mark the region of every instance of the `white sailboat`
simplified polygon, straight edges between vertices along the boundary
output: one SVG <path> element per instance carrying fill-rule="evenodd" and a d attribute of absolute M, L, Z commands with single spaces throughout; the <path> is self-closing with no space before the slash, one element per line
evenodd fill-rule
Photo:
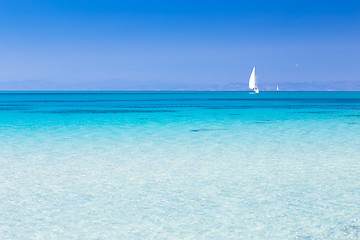
<path fill-rule="evenodd" d="M 259 93 L 259 90 L 257 86 L 256 79 L 255 71 L 255 67 L 254 67 L 251 74 L 249 81 L 249 88 L 256 93 Z"/>
<path fill-rule="evenodd" d="M 277 84 L 277 91 L 279 91 L 279 88 Z"/>

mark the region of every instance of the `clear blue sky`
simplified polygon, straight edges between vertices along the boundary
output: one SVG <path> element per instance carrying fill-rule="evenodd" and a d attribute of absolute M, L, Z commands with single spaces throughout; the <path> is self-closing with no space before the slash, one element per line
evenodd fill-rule
<path fill-rule="evenodd" d="M 259 85 L 286 82 L 313 82 L 360 81 L 360 1 L 318 1 L 314 0 L 282 1 L 187 1 L 125 1 L 63 0 L 33 1 L 1 0 L 0 5 L 0 82 L 31 80 L 41 80 L 72 84 L 99 81 L 118 80 L 141 84 L 154 82 L 167 84 L 176 83 L 182 85 L 221 84 L 247 82 L 253 65 L 257 67 Z"/>

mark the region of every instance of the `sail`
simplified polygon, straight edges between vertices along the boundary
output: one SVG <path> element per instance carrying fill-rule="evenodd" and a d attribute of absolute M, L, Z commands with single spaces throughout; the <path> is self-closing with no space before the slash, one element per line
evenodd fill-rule
<path fill-rule="evenodd" d="M 279 88 L 277 84 L 277 91 L 279 91 Z"/>
<path fill-rule="evenodd" d="M 256 80 L 255 71 L 255 67 L 254 67 L 249 80 L 249 88 L 252 89 L 256 88 Z"/>

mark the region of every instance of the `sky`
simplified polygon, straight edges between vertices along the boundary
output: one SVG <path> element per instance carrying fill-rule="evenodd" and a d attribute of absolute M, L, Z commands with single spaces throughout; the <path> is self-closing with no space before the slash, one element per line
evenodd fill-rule
<path fill-rule="evenodd" d="M 294 90 L 311 90 L 313 86 L 324 86 L 329 90 L 348 90 L 355 86 L 360 89 L 360 1 L 337 0 L 317 1 L 277 1 L 256 0 L 252 1 L 165 1 L 61 0 L 36 1 L 0 0 L 0 89 L 85 90 L 245 90 L 253 66 L 256 66 L 259 89 L 272 90 L 278 84 L 280 88 Z"/>

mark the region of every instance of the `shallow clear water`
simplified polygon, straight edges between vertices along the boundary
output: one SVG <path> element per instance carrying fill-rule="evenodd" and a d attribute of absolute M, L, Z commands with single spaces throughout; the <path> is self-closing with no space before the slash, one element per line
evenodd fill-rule
<path fill-rule="evenodd" d="M 245 92 L 127 92 L 11 93 L 1 92 L 0 100 L 0 239 L 360 239 L 360 92 L 263 92 L 256 95 Z"/>

